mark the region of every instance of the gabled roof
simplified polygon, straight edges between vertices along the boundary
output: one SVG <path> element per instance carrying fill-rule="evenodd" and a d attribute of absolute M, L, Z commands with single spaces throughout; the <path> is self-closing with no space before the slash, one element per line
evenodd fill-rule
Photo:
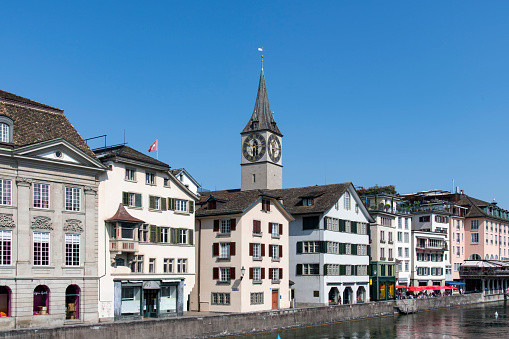
<path fill-rule="evenodd" d="M 134 217 L 129 214 L 126 210 L 122 203 L 120 203 L 116 213 L 110 218 L 109 218 L 104 221 L 109 222 L 118 222 L 116 221 L 125 222 L 140 223 L 144 223 L 144 221 L 140 219 Z"/>
<path fill-rule="evenodd" d="M 143 162 L 154 165 L 160 166 L 169 169 L 169 165 L 165 163 L 155 159 L 136 150 L 128 146 L 124 145 L 118 145 L 120 146 L 115 146 L 104 148 L 94 150 L 94 152 L 99 159 L 104 162 L 104 161 L 116 158 L 123 158 Z"/>
<path fill-rule="evenodd" d="M 321 185 L 294 188 L 267 190 L 271 194 L 283 198 L 283 204 L 288 211 L 292 214 L 324 213 L 334 206 L 334 205 L 345 192 L 351 184 L 350 182 L 335 184 Z M 313 198 L 313 206 L 303 206 L 302 201 L 303 197 L 308 197 Z"/>
<path fill-rule="evenodd" d="M 257 200 L 263 195 L 263 191 L 259 190 L 239 191 L 241 190 L 232 190 L 228 191 L 218 191 L 206 192 L 206 194 L 200 196 L 200 200 L 197 202 L 197 206 L 202 205 L 202 207 L 196 210 L 196 217 L 201 216 L 242 213 Z M 216 208 L 209 210 L 206 202 L 212 200 L 216 200 L 221 203 L 216 205 Z"/>
<path fill-rule="evenodd" d="M 189 172 L 184 168 L 180 168 L 178 169 L 174 169 L 170 170 L 172 174 L 176 177 L 181 173 L 185 174 L 198 188 L 202 186 L 189 174 Z"/>
<path fill-rule="evenodd" d="M 62 110 L 43 104 L 0 90 L 0 115 L 4 115 L 10 117 L 13 121 L 13 147 L 15 148 L 40 143 L 45 141 L 59 139 L 64 139 L 77 147 L 82 151 L 95 158 L 95 155 L 71 123 L 67 119 Z"/>
<path fill-rule="evenodd" d="M 469 208 L 468 212 L 466 216 L 468 218 L 473 218 L 480 217 L 489 218 L 493 219 L 500 220 L 507 222 L 507 219 L 502 218 L 486 213 L 481 207 L 493 205 L 491 203 L 478 199 L 465 195 L 456 204 L 463 206 L 468 206 Z"/>
<path fill-rule="evenodd" d="M 250 119 L 241 134 L 251 132 L 268 130 L 278 135 L 282 136 L 282 135 L 275 121 L 271 112 L 268 98 L 264 75 L 263 68 L 262 68 L 260 76 L 258 91 L 254 108 L 252 115 Z"/>

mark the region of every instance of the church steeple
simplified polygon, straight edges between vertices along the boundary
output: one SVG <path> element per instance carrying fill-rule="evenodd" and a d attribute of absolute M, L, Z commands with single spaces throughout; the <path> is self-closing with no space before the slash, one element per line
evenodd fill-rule
<path fill-rule="evenodd" d="M 256 100 L 253 112 L 251 117 L 241 134 L 248 133 L 256 131 L 262 131 L 267 130 L 272 132 L 282 137 L 282 135 L 277 125 L 271 112 L 267 92 L 263 68 L 262 66 Z"/>

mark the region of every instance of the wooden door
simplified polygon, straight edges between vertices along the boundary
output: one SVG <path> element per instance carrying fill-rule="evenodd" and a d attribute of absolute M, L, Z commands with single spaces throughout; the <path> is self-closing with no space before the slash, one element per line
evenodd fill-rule
<path fill-rule="evenodd" d="M 272 310 L 277 310 L 279 305 L 278 306 L 279 297 L 278 290 L 273 290 L 272 293 Z"/>

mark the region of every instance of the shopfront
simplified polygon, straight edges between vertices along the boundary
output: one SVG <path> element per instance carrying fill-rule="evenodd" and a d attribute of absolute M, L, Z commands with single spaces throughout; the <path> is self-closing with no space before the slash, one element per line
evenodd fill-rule
<path fill-rule="evenodd" d="M 127 281 L 115 281 L 115 320 L 124 319 L 153 318 L 179 316 L 183 315 L 183 281 L 157 280 L 147 280 L 141 281 L 129 280 Z"/>

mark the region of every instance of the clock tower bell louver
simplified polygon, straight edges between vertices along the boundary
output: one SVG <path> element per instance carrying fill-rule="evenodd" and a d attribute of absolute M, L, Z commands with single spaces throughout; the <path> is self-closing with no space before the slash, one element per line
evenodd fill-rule
<path fill-rule="evenodd" d="M 254 110 L 250 119 L 241 133 L 242 141 L 241 183 L 241 191 L 256 189 L 278 189 L 282 188 L 282 135 L 275 121 L 269 105 L 264 75 L 263 67 L 262 67 Z"/>

